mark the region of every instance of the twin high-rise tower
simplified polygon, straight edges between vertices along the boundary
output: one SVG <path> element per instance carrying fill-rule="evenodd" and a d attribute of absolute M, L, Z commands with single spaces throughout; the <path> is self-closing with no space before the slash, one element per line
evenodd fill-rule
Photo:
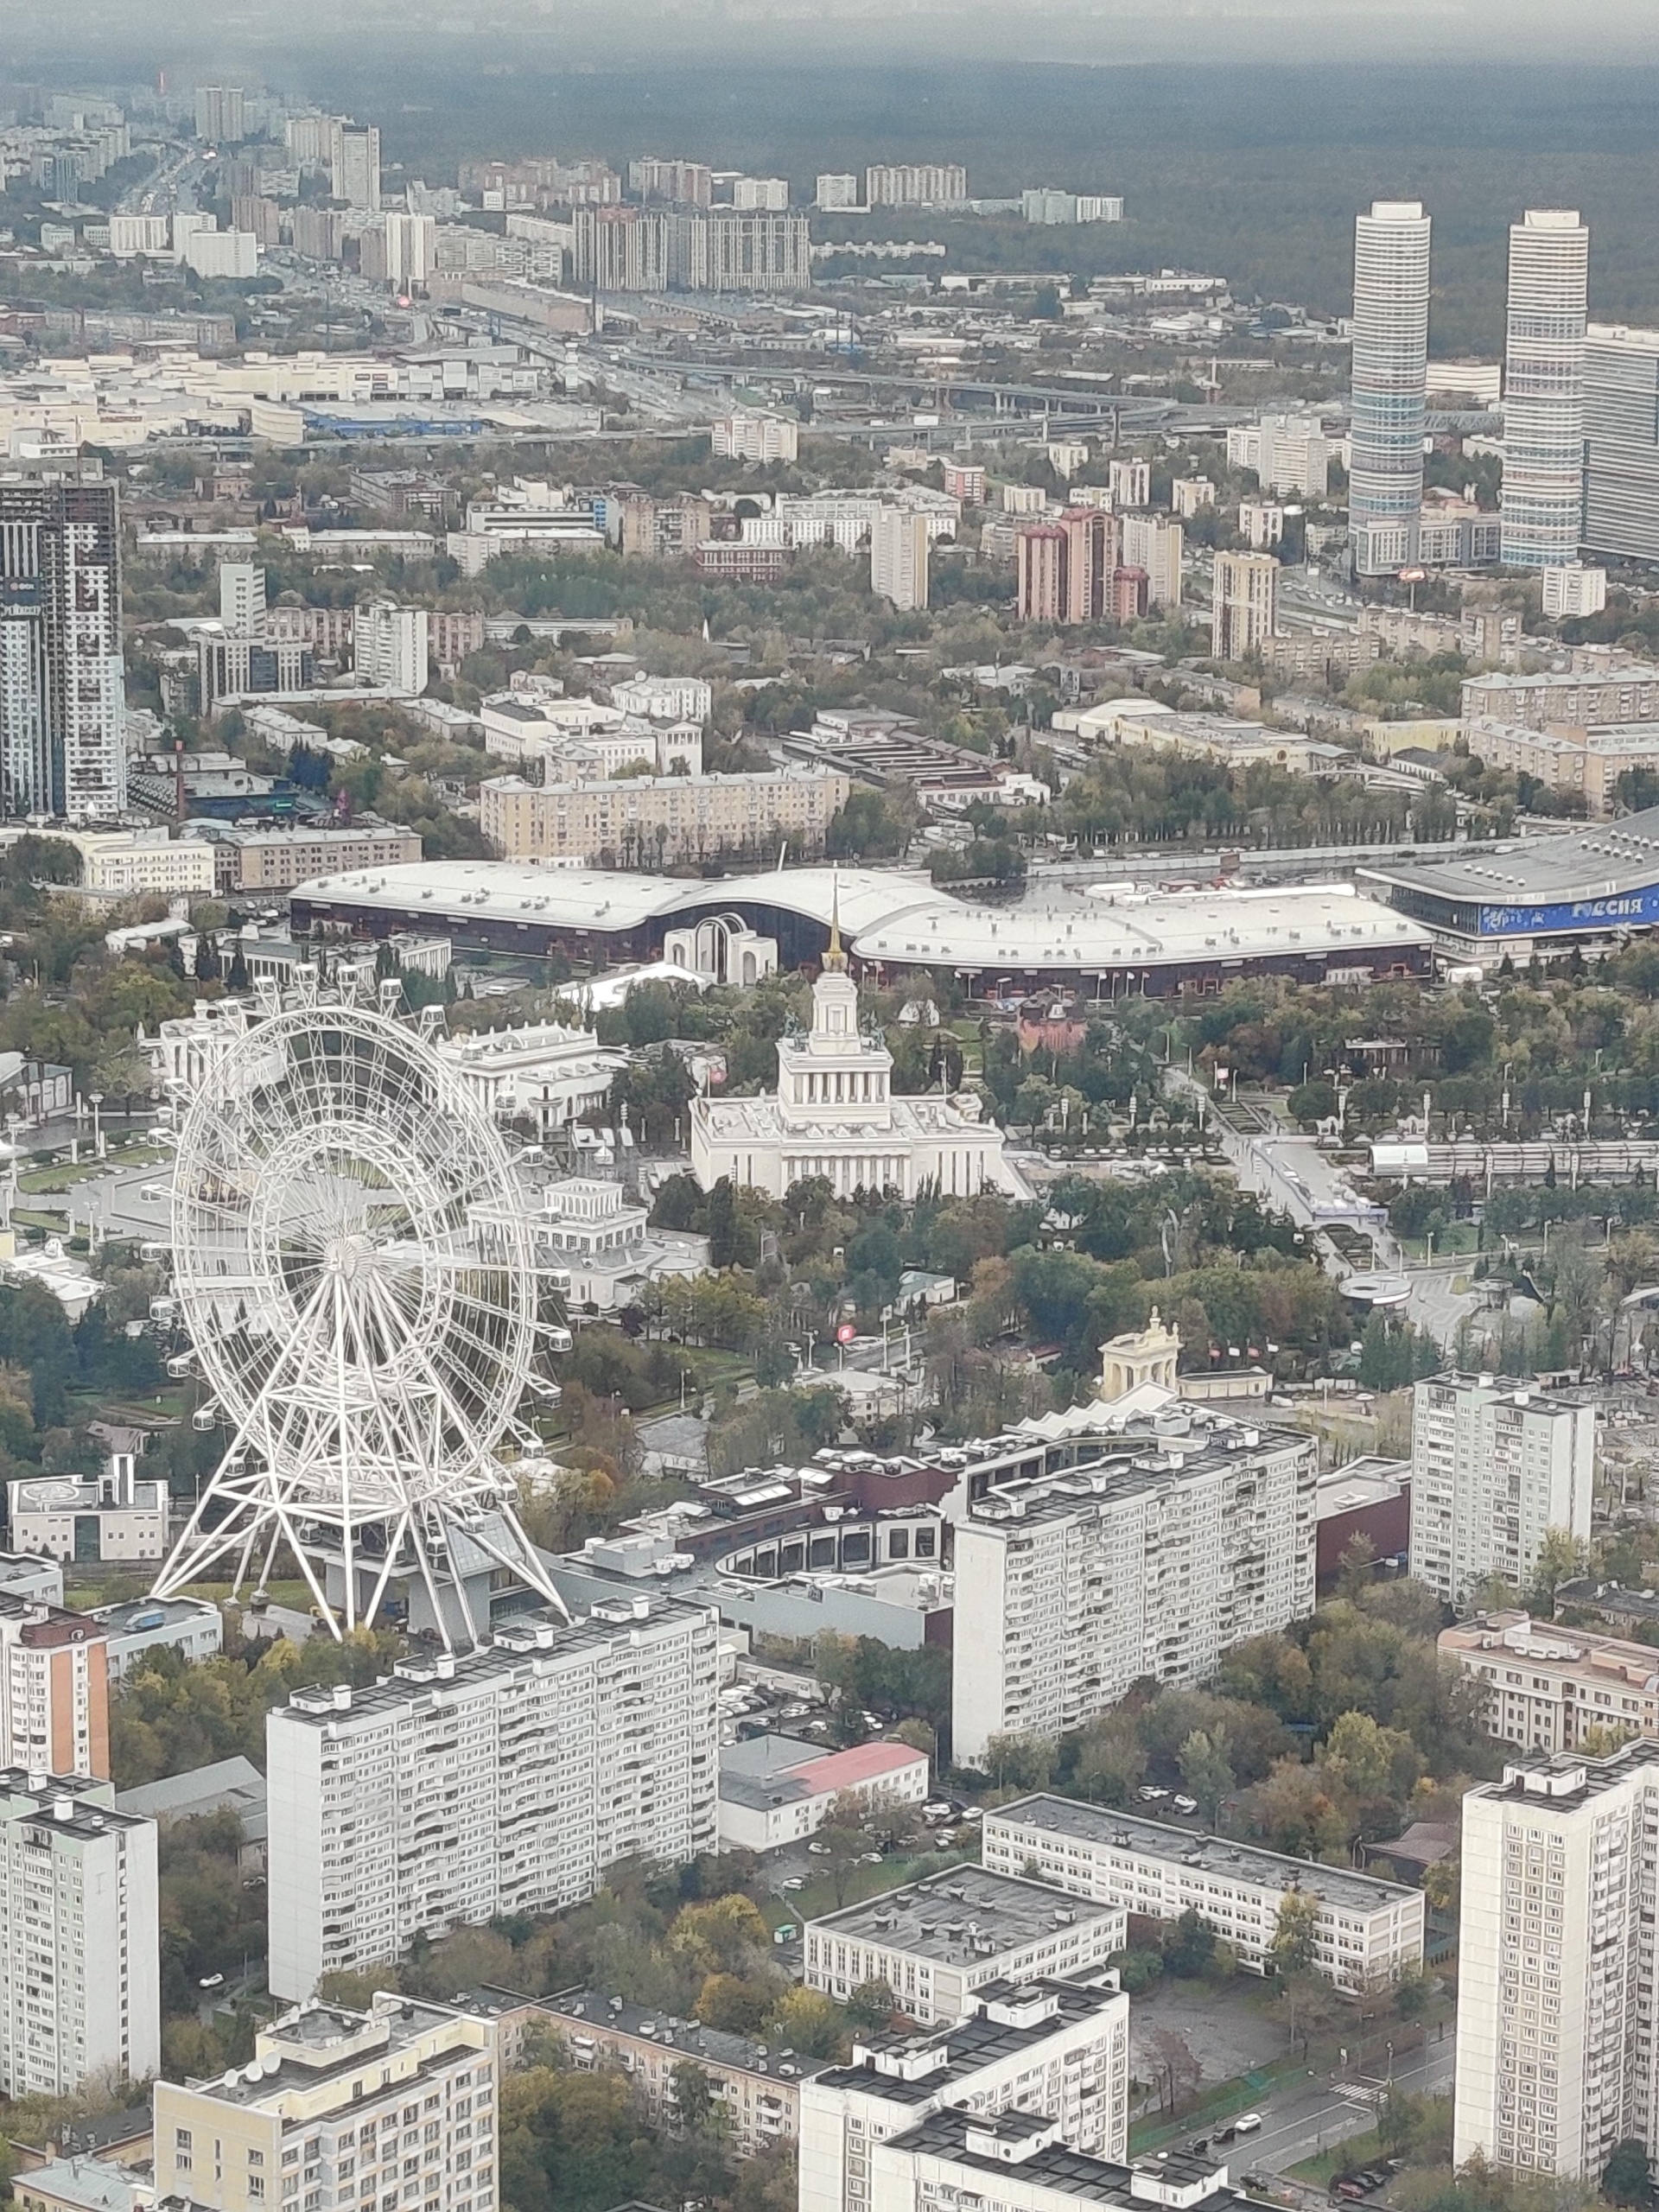
<path fill-rule="evenodd" d="M 1350 531 L 1355 571 L 1362 577 L 1388 575 L 1416 562 L 1422 498 L 1429 291 L 1430 222 L 1420 202 L 1379 201 L 1357 219 L 1352 333 L 1352 380 L 1350 481 Z"/>
<path fill-rule="evenodd" d="M 1584 392 L 1587 297 L 1588 232 L 1576 210 L 1530 210 L 1510 232 L 1504 386 L 1504 457 L 1501 497 L 1503 564 L 1540 569 L 1576 560 L 1584 527 L 1585 410 Z"/>
<path fill-rule="evenodd" d="M 1584 528 L 1584 399 L 1588 233 L 1577 211 L 1531 210 L 1510 230 L 1504 384 L 1504 467 L 1501 498 L 1503 563 L 1539 569 L 1576 559 Z M 1419 560 L 1424 482 L 1431 221 L 1418 201 L 1378 201 L 1356 222 L 1350 489 L 1351 544 L 1355 574 L 1363 578 L 1393 575 Z"/>

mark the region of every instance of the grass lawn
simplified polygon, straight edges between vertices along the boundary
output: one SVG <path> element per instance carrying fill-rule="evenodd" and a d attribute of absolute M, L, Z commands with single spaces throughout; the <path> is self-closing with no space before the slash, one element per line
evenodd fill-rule
<path fill-rule="evenodd" d="M 846 1874 L 844 1904 L 849 1906 L 964 1862 L 973 1856 L 968 1852 L 925 1852 L 911 1857 L 884 1857 L 880 1866 L 854 1865 Z M 823 1878 L 810 1880 L 804 1890 L 781 1897 L 769 1895 L 761 1907 L 769 1926 L 774 1928 L 787 1921 L 799 1923 L 838 1910 L 835 1883 L 827 1873 Z"/>
<path fill-rule="evenodd" d="M 1317 2186 L 1327 2186 L 1333 2176 L 1377 2164 L 1387 2155 L 1376 2129 L 1348 2138 L 1311 2159 L 1301 2162 L 1289 2170 L 1289 2177 Z"/>

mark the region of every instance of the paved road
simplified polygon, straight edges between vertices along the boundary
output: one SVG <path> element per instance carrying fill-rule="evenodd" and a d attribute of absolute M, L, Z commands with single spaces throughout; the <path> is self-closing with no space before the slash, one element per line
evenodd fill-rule
<path fill-rule="evenodd" d="M 1236 2169 L 1281 2173 L 1338 2142 L 1369 2131 L 1375 2125 L 1375 2094 L 1383 2085 L 1372 2076 L 1364 2083 L 1319 2073 L 1300 2087 L 1281 2091 L 1262 2107 L 1267 2123 L 1260 2133 L 1230 2147 L 1230 2158 Z M 1452 2086 L 1454 2044 L 1449 2031 L 1443 2040 L 1432 2041 L 1424 2052 L 1413 2054 L 1395 2067 L 1395 2085 L 1413 2094 L 1444 2094 Z"/>

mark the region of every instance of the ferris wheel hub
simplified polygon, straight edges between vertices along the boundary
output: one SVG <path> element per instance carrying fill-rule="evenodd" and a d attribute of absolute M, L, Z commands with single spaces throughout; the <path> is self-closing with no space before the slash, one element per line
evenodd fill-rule
<path fill-rule="evenodd" d="M 373 1272 L 377 1257 L 376 1247 L 369 1236 L 359 1232 L 346 1234 L 330 1239 L 324 1248 L 322 1263 L 324 1271 L 351 1283 Z"/>

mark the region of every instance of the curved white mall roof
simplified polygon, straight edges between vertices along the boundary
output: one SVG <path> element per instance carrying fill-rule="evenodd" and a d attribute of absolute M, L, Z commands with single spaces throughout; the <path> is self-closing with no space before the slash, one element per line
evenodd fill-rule
<path fill-rule="evenodd" d="M 859 931 L 938 899 L 930 880 L 917 873 L 855 868 L 791 868 L 711 879 L 676 879 L 607 871 L 555 868 L 520 863 L 469 861 L 406 863 L 317 878 L 296 887 L 291 896 L 319 903 L 344 901 L 359 906 L 467 918 L 532 918 L 542 926 L 624 931 L 679 912 L 751 903 L 780 906 L 827 927 L 837 897 L 843 932 L 850 941 Z"/>
<path fill-rule="evenodd" d="M 914 959 L 931 964 L 973 969 L 1129 968 L 1202 959 L 1207 952 L 1225 960 L 1351 948 L 1357 951 L 1427 946 L 1430 932 L 1381 903 L 1356 896 L 1347 887 L 1326 885 L 1272 892 L 1198 890 L 1138 894 L 1114 904 L 1060 908 L 969 906 L 943 898 L 860 931 L 852 948 L 861 959 L 888 962 Z"/>
<path fill-rule="evenodd" d="M 1357 953 L 1427 946 L 1431 936 L 1421 925 L 1341 884 L 1271 890 L 1118 891 L 1091 903 L 1058 908 L 973 906 L 944 896 L 921 874 L 904 870 L 792 868 L 716 879 L 679 879 L 473 861 L 409 863 L 320 878 L 297 887 L 296 899 L 464 922 L 471 918 L 533 923 L 547 929 L 625 933 L 656 919 L 742 905 L 779 907 L 828 928 L 836 900 L 849 948 L 866 961 L 918 963 L 972 969 L 1135 968 L 1217 957 L 1223 961 L 1348 950 Z"/>

